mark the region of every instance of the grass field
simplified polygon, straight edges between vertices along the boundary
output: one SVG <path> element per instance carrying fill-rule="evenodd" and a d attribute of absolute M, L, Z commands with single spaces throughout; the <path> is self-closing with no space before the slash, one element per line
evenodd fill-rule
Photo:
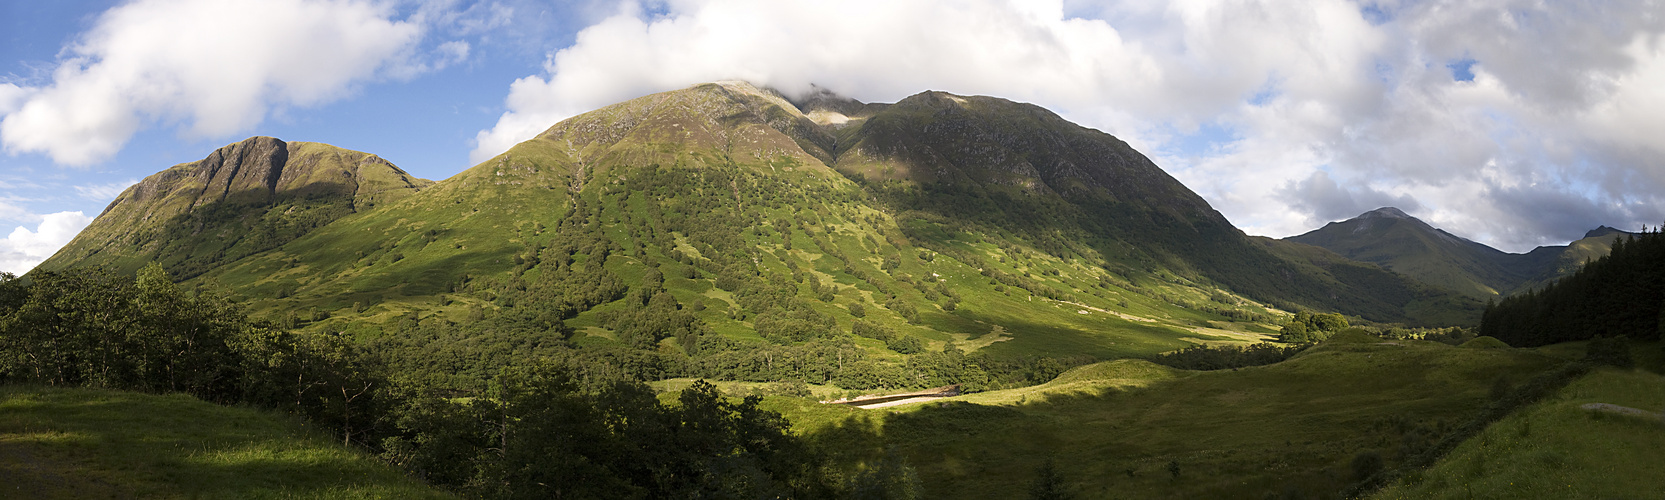
<path fill-rule="evenodd" d="M 68 389 L 31 386 L 0 386 L 0 497 L 40 499 L 121 498 L 280 499 L 394 499 L 449 498 L 371 456 L 349 448 L 285 415 L 253 409 L 221 406 L 183 395 L 156 395 L 92 389 Z"/>
<path fill-rule="evenodd" d="M 868 411 L 790 403 L 772 397 L 774 410 L 786 412 L 800 430 L 850 460 L 872 459 L 886 443 L 897 448 L 917 470 L 931 498 L 1010 498 L 1023 496 L 1043 464 L 1055 457 L 1057 470 L 1082 498 L 1256 498 L 1285 495 L 1320 498 L 1331 496 L 1355 480 L 1350 464 L 1361 453 L 1374 452 L 1394 463 L 1408 434 L 1446 428 L 1471 417 L 1488 402 L 1488 390 L 1500 376 L 1520 380 L 1560 363 L 1561 358 L 1524 349 L 1466 349 L 1422 341 L 1325 343 L 1278 365 L 1202 373 L 1176 370 L 1130 359 L 1081 366 L 1046 385 L 968 395 L 920 404 Z"/>
<path fill-rule="evenodd" d="M 1665 421 L 1599 413 L 1580 408 L 1587 403 L 1606 403 L 1657 412 L 1665 411 L 1665 376 L 1642 370 L 1603 368 L 1567 386 L 1558 395 L 1491 425 L 1482 434 L 1467 441 L 1428 470 L 1410 476 L 1371 497 L 1379 499 L 1470 498 L 1656 498 L 1665 488 L 1665 475 L 1661 460 L 1665 455 Z"/>

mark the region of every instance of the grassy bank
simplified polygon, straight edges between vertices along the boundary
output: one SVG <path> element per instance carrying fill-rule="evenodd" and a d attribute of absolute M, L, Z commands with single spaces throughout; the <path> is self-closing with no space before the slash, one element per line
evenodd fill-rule
<path fill-rule="evenodd" d="M 1642 498 L 1659 493 L 1661 450 L 1665 450 L 1665 422 L 1589 411 L 1580 407 L 1590 403 L 1606 403 L 1657 412 L 1665 410 L 1665 376 L 1642 370 L 1600 369 L 1568 386 L 1553 397 L 1491 425 L 1479 435 L 1467 441 L 1428 470 L 1411 475 L 1372 497 L 1378 499 L 1467 498 Z"/>

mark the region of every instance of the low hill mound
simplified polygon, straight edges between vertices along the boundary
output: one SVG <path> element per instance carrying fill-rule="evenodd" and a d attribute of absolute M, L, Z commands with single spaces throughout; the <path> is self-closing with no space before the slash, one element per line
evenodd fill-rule
<path fill-rule="evenodd" d="M 1486 336 L 1481 336 L 1460 345 L 1459 347 L 1474 349 L 1509 348 L 1508 344 L 1494 337 Z"/>

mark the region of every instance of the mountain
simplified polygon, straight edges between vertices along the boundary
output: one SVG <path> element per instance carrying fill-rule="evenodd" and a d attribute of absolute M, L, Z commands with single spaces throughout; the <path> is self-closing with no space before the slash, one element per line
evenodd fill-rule
<path fill-rule="evenodd" d="M 1294 308 L 1338 311 L 1376 321 L 1420 324 L 1475 321 L 1480 303 L 1313 247 L 1244 235 L 1199 197 L 1118 138 L 1071 123 L 1040 107 L 995 98 L 924 92 L 891 104 L 863 103 L 821 90 L 796 99 L 742 82 L 720 82 L 646 96 L 575 116 L 485 162 L 437 183 L 415 179 L 375 156 L 316 144 L 254 138 L 148 178 L 121 195 L 86 231 L 39 270 L 98 264 L 129 270 L 155 260 L 188 286 L 227 293 L 254 313 L 294 327 L 396 343 L 411 369 L 439 377 L 477 377 L 514 357 L 614 353 L 595 372 L 649 379 L 678 372 L 741 380 L 813 380 L 855 389 L 914 385 L 934 379 L 876 367 L 901 365 L 904 353 L 953 347 L 1002 359 L 1100 359 L 1146 355 L 1204 342 L 1247 342 L 1273 332 L 1281 317 Z M 1040 377 L 1048 371 L 1011 366 L 1015 377 Z M 812 367 L 827 359 L 840 360 L 836 371 Z"/>
<path fill-rule="evenodd" d="M 1330 223 L 1319 229 L 1284 240 L 1321 247 L 1353 260 L 1372 263 L 1427 283 L 1479 299 L 1490 299 L 1537 287 L 1574 271 L 1586 261 L 1607 254 L 1615 237 L 1631 234 L 1604 226 L 1586 234 L 1585 238 L 1566 246 L 1544 246 L 1524 254 L 1511 254 L 1457 236 L 1432 226 L 1393 207 L 1384 207 L 1345 221 Z"/>
<path fill-rule="evenodd" d="M 220 264 L 271 250 L 342 217 L 407 197 L 434 182 L 415 178 L 377 156 L 322 144 L 298 142 L 288 143 L 271 137 L 255 137 L 218 149 L 200 161 L 178 165 L 148 177 L 121 193 L 81 234 L 40 266 L 49 269 L 71 266 L 108 265 L 130 273 L 149 261 L 161 262 L 180 278 L 190 278 Z"/>

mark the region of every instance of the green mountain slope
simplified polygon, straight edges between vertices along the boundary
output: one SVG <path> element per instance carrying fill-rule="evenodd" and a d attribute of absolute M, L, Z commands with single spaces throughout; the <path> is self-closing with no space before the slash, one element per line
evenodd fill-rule
<path fill-rule="evenodd" d="M 1345 221 L 1330 223 L 1319 229 L 1284 240 L 1321 247 L 1350 259 L 1372 263 L 1432 285 L 1479 299 L 1491 299 L 1538 287 L 1573 272 L 1586 261 L 1604 255 L 1611 250 L 1612 238 L 1630 233 L 1604 227 L 1587 233 L 1586 237 L 1567 246 L 1544 246 L 1525 254 L 1511 254 L 1448 233 L 1391 207 L 1384 207 Z"/>
<path fill-rule="evenodd" d="M 912 363 L 910 353 L 955 348 L 1009 361 L 1045 357 L 1079 361 L 1145 355 L 1203 342 L 1251 342 L 1265 338 L 1288 308 L 1337 310 L 1381 321 L 1435 322 L 1479 313 L 1477 306 L 1373 267 L 1331 258 L 1292 258 L 1276 244 L 1248 238 L 1142 155 L 1108 134 L 1073 125 L 1039 107 L 990 98 L 926 92 L 891 105 L 865 104 L 822 92 L 795 103 L 772 91 L 728 81 L 646 96 L 573 117 L 479 165 L 437 183 L 415 180 L 370 156 L 297 143 L 255 138 L 130 188 L 84 235 L 41 268 L 96 264 L 130 268 L 159 259 L 190 286 L 227 291 L 255 314 L 312 331 L 349 333 L 367 341 L 388 342 L 410 370 L 459 383 L 484 377 L 513 358 L 609 352 L 607 375 L 650 379 L 678 374 L 745 380 L 798 379 L 856 389 L 914 386 L 935 381 Z M 159 185 L 191 195 L 214 177 L 232 157 L 286 164 L 282 180 L 295 165 L 358 165 L 355 187 L 306 196 L 283 182 L 256 184 L 233 202 L 160 195 Z M 394 181 L 365 201 L 367 170 Z M 151 207 L 171 207 L 170 217 L 141 218 Z M 294 213 L 321 213 L 309 223 L 287 223 Z M 277 228 L 275 238 L 249 237 L 265 226 Z M 776 356 L 802 356 L 803 363 L 775 364 Z M 215 202 L 228 216 L 204 216 Z M 835 368 L 817 368 L 830 355 Z"/>

